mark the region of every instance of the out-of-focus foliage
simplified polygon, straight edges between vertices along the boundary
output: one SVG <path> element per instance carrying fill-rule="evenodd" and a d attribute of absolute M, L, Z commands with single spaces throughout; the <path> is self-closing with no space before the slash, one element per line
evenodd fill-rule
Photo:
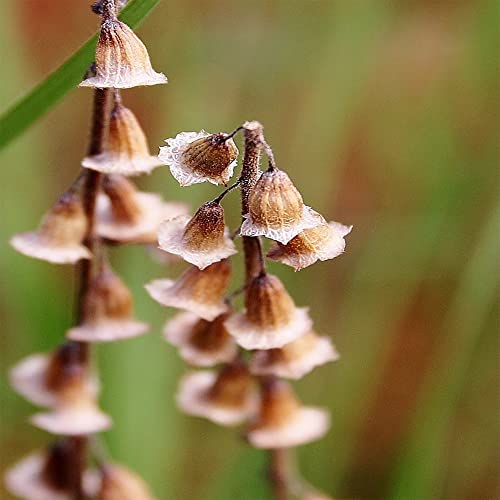
<path fill-rule="evenodd" d="M 497 1 L 417 1 L 257 0 L 252 2 L 181 0 L 163 0 L 138 33 L 147 44 L 156 69 L 168 74 L 170 85 L 124 92 L 125 103 L 136 111 L 147 132 L 153 149 L 180 130 L 230 130 L 246 119 L 262 120 L 278 161 L 302 190 L 305 200 L 327 216 L 355 226 L 344 256 L 297 273 L 273 263 L 269 268 L 284 280 L 299 304 L 310 304 L 318 331 L 333 336 L 342 360 L 321 368 L 296 385 L 304 401 L 331 408 L 333 427 L 326 439 L 299 450 L 302 472 L 312 483 L 338 498 L 459 499 L 498 498 L 498 313 L 494 300 L 497 293 L 498 215 L 498 6 Z M 103 383 L 103 407 L 113 415 L 116 426 L 104 436 L 113 456 L 141 473 L 162 499 L 267 499 L 263 454 L 248 449 L 238 434 L 180 414 L 172 402 L 177 380 L 184 369 L 173 348 L 162 342 L 159 332 L 168 314 L 147 297 L 141 285 L 156 276 L 178 276 L 181 267 L 166 268 L 146 258 L 143 248 L 113 249 L 111 259 L 135 293 L 137 316 L 153 323 L 153 332 L 145 337 L 97 348 Z M 71 268 L 54 267 L 18 255 L 5 244 L 11 233 L 35 227 L 43 211 L 74 178 L 86 146 L 91 92 L 78 88 L 2 153 L 0 248 L 2 342 L 0 387 L 2 398 L 0 453 L 2 468 L 50 438 L 24 422 L 33 409 L 7 387 L 6 368 L 30 352 L 54 348 L 71 322 L 74 274 Z M 3 72 L 0 93 L 4 111 L 63 61 L 97 28 L 87 1 L 1 0 L 0 49 Z M 166 169 L 159 169 L 141 185 L 196 206 L 219 191 L 211 185 L 180 189 Z M 236 199 L 226 205 L 233 227 L 238 223 Z"/>

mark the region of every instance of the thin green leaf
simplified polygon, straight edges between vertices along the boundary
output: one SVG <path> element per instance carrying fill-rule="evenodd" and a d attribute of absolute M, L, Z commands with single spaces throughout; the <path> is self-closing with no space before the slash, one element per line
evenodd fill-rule
<path fill-rule="evenodd" d="M 18 136 L 63 98 L 70 90 L 77 87 L 87 68 L 93 60 L 97 38 L 97 34 L 91 38 L 65 62 L 25 96 L 4 113 L 0 120 L 0 148 L 4 147 Z M 131 27 L 136 27 L 161 0 L 132 0 L 120 15 L 120 19 Z"/>

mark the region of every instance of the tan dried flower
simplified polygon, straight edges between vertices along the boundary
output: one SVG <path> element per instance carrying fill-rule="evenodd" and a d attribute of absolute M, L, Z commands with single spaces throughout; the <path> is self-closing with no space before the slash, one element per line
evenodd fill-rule
<path fill-rule="evenodd" d="M 95 68 L 96 76 L 88 78 L 80 83 L 80 87 L 109 88 L 127 88 L 168 83 L 166 76 L 153 70 L 146 47 L 129 26 L 112 16 L 104 16 L 95 55 Z"/>
<path fill-rule="evenodd" d="M 252 378 L 247 369 L 242 363 L 237 362 L 225 366 L 217 373 L 209 371 L 201 371 L 188 374 L 181 380 L 180 387 L 177 397 L 177 402 L 182 411 L 190 415 L 204 417 L 222 426 L 232 426 L 240 424 L 255 414 L 257 406 L 257 398 Z"/>
<path fill-rule="evenodd" d="M 82 243 L 86 231 L 87 223 L 79 193 L 74 190 L 69 190 L 61 196 L 57 202 L 44 217 L 38 230 L 34 232 L 17 234 L 10 241 L 11 245 L 19 252 L 25 255 L 58 264 L 72 264 L 81 259 L 86 259 L 91 257 L 89 250 Z"/>
<path fill-rule="evenodd" d="M 212 321 L 207 321 L 189 312 L 184 312 L 175 316 L 165 324 L 164 336 L 167 341 L 179 348 L 180 356 L 188 363 L 195 366 L 212 366 L 219 363 L 225 363 L 229 362 L 235 358 L 237 351 L 237 347 L 233 339 L 228 333 L 224 326 L 224 323 L 228 316 L 228 312 L 219 316 Z"/>
<path fill-rule="evenodd" d="M 155 500 L 144 480 L 134 472 L 124 466 L 115 464 L 107 464 L 102 468 L 101 480 L 98 493 L 95 498 L 98 500 Z"/>
<path fill-rule="evenodd" d="M 202 205 L 191 219 L 186 216 L 180 216 L 162 223 L 159 228 L 158 237 L 159 247 L 167 252 L 179 255 L 188 262 L 195 265 L 200 269 L 204 269 L 214 263 L 233 255 L 237 252 L 235 245 L 229 236 L 229 231 L 224 222 L 224 210 L 220 203 L 213 201 Z"/>
<path fill-rule="evenodd" d="M 344 237 L 351 232 L 353 226 L 346 226 L 332 221 L 303 231 L 293 238 L 285 245 L 278 241 L 268 252 L 267 257 L 273 260 L 281 262 L 292 267 L 297 271 L 313 264 L 318 260 L 323 261 L 335 258 L 343 252 L 345 248 L 345 242 Z"/>
<path fill-rule="evenodd" d="M 285 244 L 302 231 L 320 225 L 324 220 L 321 216 L 310 208 L 304 205 L 301 194 L 295 187 L 286 173 L 274 168 L 263 173 L 250 193 L 249 200 L 249 213 L 245 215 L 241 230 L 241 235 L 253 237 L 262 235 Z"/>
<path fill-rule="evenodd" d="M 71 371 L 74 363 L 84 361 L 79 358 L 81 350 L 72 342 L 67 342 L 62 345 L 52 354 L 37 354 L 29 356 L 13 367 L 9 374 L 9 379 L 12 386 L 18 393 L 34 404 L 53 408 L 57 402 L 58 383 L 67 371 Z M 87 370 L 82 373 L 83 381 L 89 394 L 95 397 L 98 393 L 99 387 L 97 378 Z"/>
<path fill-rule="evenodd" d="M 145 135 L 137 119 L 130 109 L 117 102 L 112 111 L 109 126 L 109 133 L 104 151 L 97 155 L 84 158 L 81 166 L 107 174 L 136 175 L 148 173 L 161 164 L 157 157 L 150 154 Z"/>
<path fill-rule="evenodd" d="M 7 490 L 15 496 L 29 500 L 69 500 L 73 497 L 75 473 L 72 469 L 74 464 L 73 459 L 75 451 L 73 443 L 65 438 L 56 441 L 49 449 L 32 453 L 10 468 L 5 475 L 5 483 Z M 94 481 L 90 480 L 88 472 L 85 476 L 83 486 L 85 494 L 93 498 L 95 493 Z"/>
<path fill-rule="evenodd" d="M 155 280 L 144 286 L 151 297 L 162 305 L 187 310 L 206 320 L 211 321 L 228 310 L 228 306 L 224 300 L 224 295 L 228 286 L 231 275 L 231 264 L 228 258 L 208 266 L 203 271 L 194 266 L 189 269 L 175 282 L 169 279 Z"/>
<path fill-rule="evenodd" d="M 256 375 L 273 375 L 285 378 L 298 379 L 302 377 L 316 367 L 331 361 L 338 359 L 339 355 L 333 346 L 330 339 L 326 337 L 321 337 L 311 331 L 279 349 L 272 349 L 254 352 L 250 361 L 250 371 Z"/>
<path fill-rule="evenodd" d="M 104 193 L 99 195 L 97 205 L 97 218 L 96 229 L 98 234 L 103 238 L 114 242 L 152 244 L 158 240 L 156 235 L 161 222 L 167 219 L 186 214 L 188 209 L 185 204 L 174 202 L 165 202 L 159 195 L 152 193 L 139 192 L 129 180 L 119 175 L 107 175 L 103 181 L 103 187 Z"/>
<path fill-rule="evenodd" d="M 129 290 L 119 277 L 114 274 L 108 266 L 104 266 L 91 283 L 84 300 L 83 311 L 83 323 L 70 329 L 67 333 L 67 337 L 73 340 L 88 342 L 105 342 L 134 337 L 146 333 L 149 327 L 146 323 L 138 322 L 132 319 L 132 297 Z"/>
<path fill-rule="evenodd" d="M 306 333 L 311 329 L 312 323 L 309 317 L 307 308 L 297 308 L 281 282 L 276 276 L 264 273 L 252 280 L 245 294 L 245 304 L 246 308 L 244 312 L 233 314 L 225 323 L 227 330 L 235 339 L 240 346 L 246 349 L 269 349 L 281 347 L 295 340 Z"/>
<path fill-rule="evenodd" d="M 160 147 L 159 160 L 169 166 L 172 174 L 181 186 L 188 186 L 197 183 L 208 181 L 214 184 L 226 184 L 232 176 L 238 155 L 238 150 L 232 138 L 224 133 L 210 134 L 203 130 L 199 132 L 181 132 L 174 138 L 166 139 L 167 146 Z"/>
<path fill-rule="evenodd" d="M 246 436 L 253 447 L 266 449 L 283 448 L 293 447 L 319 439 L 325 435 L 329 428 L 330 424 L 329 414 L 326 410 L 318 408 L 302 406 L 296 399 L 290 386 L 285 382 L 273 379 L 263 384 L 261 395 L 260 411 L 257 419 Z"/>

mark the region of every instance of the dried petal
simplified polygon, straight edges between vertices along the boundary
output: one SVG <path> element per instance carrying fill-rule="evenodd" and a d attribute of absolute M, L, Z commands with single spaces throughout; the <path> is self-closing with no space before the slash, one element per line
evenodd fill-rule
<path fill-rule="evenodd" d="M 193 313 L 185 312 L 175 316 L 165 324 L 164 335 L 165 339 L 175 346 L 179 347 L 179 352 L 182 358 L 187 362 L 195 366 L 212 366 L 219 363 L 228 362 L 235 358 L 237 351 L 237 347 L 233 339 L 227 332 L 223 324 L 227 318 L 227 313 L 219 316 L 210 322 L 200 318 Z"/>
<path fill-rule="evenodd" d="M 127 88 L 167 83 L 167 78 L 162 73 L 158 73 L 153 70 L 147 50 L 142 41 L 138 38 L 130 27 L 115 18 L 108 17 L 103 20 L 96 50 L 95 65 L 96 76 L 87 79 L 80 83 L 80 87 L 111 88 Z"/>
<path fill-rule="evenodd" d="M 76 191 L 67 191 L 62 196 L 44 217 L 39 229 L 35 232 L 23 233 L 14 236 L 10 241 L 13 247 L 22 254 L 50 262 L 61 264 L 74 263 L 81 259 L 92 257 L 89 251 L 82 243 L 85 233 L 87 224 L 80 196 Z"/>
<path fill-rule="evenodd" d="M 353 226 L 346 226 L 336 222 L 329 222 L 303 231 L 293 238 L 285 245 L 279 242 L 269 250 L 267 257 L 273 260 L 281 262 L 292 267 L 297 271 L 313 264 L 318 260 L 323 261 L 335 258 L 343 252 L 345 248 L 345 242 L 344 237 L 351 232 Z"/>
<path fill-rule="evenodd" d="M 274 349 L 258 351 L 253 354 L 250 363 L 250 369 L 253 374 L 258 375 L 273 375 L 285 378 L 298 379 L 311 371 L 315 367 L 337 359 L 339 356 L 328 337 L 320 337 L 312 331 L 279 349 Z"/>
<path fill-rule="evenodd" d="M 238 154 L 238 150 L 232 138 L 228 138 L 226 133 L 210 134 L 203 130 L 199 132 L 181 132 L 174 138 L 170 138 L 166 140 L 167 145 L 160 148 L 159 160 L 169 166 L 172 174 L 181 186 L 188 186 L 197 183 L 208 181 L 214 184 L 226 184 L 232 176 L 235 167 Z"/>
<path fill-rule="evenodd" d="M 224 209 L 218 202 L 208 202 L 201 206 L 191 219 L 185 216 L 180 216 L 162 223 L 159 229 L 158 237 L 159 247 L 167 252 L 179 255 L 185 260 L 195 265 L 200 269 L 204 269 L 214 263 L 233 255 L 237 252 L 235 245 L 229 237 L 229 232 L 224 222 Z"/>
<path fill-rule="evenodd" d="M 229 318 L 225 324 L 228 331 L 240 346 L 246 349 L 268 349 L 277 348 L 291 342 L 308 332 L 312 325 L 306 308 L 297 308 L 281 282 L 277 277 L 264 273 L 253 280 L 246 291 L 245 300 L 246 310 L 242 313 L 236 313 Z"/>
<path fill-rule="evenodd" d="M 121 104 L 116 102 L 110 118 L 108 139 L 104 151 L 97 155 L 87 157 L 83 159 L 82 166 L 107 174 L 136 175 L 148 173 L 161 164 L 157 157 L 150 154 L 145 135 L 140 125 L 132 111 Z"/>
<path fill-rule="evenodd" d="M 228 310 L 228 306 L 224 301 L 224 295 L 228 286 L 231 275 L 231 265 L 228 258 L 208 266 L 205 270 L 200 270 L 196 267 L 191 267 L 175 282 L 171 280 L 154 280 L 145 287 L 153 299 L 165 306 L 179 308 L 192 312 L 207 321 L 211 321 Z"/>
<path fill-rule="evenodd" d="M 302 231 L 320 225 L 324 220 L 321 216 L 308 207 L 304 205 L 301 194 L 295 187 L 286 173 L 277 169 L 272 169 L 263 173 L 250 193 L 249 200 L 249 213 L 245 215 L 241 230 L 241 236 L 258 236 L 262 235 L 285 244 Z"/>

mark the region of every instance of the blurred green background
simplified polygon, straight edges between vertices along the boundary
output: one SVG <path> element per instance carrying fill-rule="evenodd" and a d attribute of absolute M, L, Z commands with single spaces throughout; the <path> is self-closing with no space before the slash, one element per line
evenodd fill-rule
<path fill-rule="evenodd" d="M 155 68 L 168 74 L 170 85 L 125 91 L 123 101 L 139 115 L 154 152 L 164 139 L 184 130 L 229 131 L 246 119 L 262 120 L 278 161 L 300 188 L 306 201 L 331 219 L 354 225 L 344 256 L 297 273 L 276 263 L 268 266 L 286 282 L 298 305 L 310 305 L 318 332 L 331 335 L 342 356 L 339 362 L 318 369 L 295 385 L 304 401 L 331 408 L 333 427 L 326 439 L 298 450 L 302 473 L 313 484 L 336 498 L 395 498 L 409 500 L 500 498 L 498 331 L 498 241 L 500 233 L 500 207 L 498 199 L 499 9 L 498 1 L 266 0 L 164 0 L 137 32 L 148 46 Z M 102 405 L 116 421 L 104 438 L 114 458 L 140 472 L 161 499 L 258 500 L 268 498 L 264 474 L 265 456 L 246 447 L 237 432 L 179 414 L 173 402 L 176 381 L 185 370 L 174 349 L 160 338 L 161 325 L 170 314 L 147 297 L 142 284 L 155 277 L 179 275 L 182 266 L 167 268 L 147 258 L 143 247 L 113 249 L 111 261 L 134 291 L 137 316 L 152 323 L 151 335 L 97 348 L 103 383 Z M 74 269 L 42 263 L 16 254 L 6 242 L 14 232 L 34 228 L 45 210 L 75 177 L 87 143 L 91 91 L 77 89 L 1 153 L 1 378 L 1 470 L 50 438 L 25 422 L 34 409 L 8 388 L 5 375 L 8 367 L 32 352 L 50 350 L 61 340 L 72 319 Z M 69 56 L 97 27 L 87 1 L 0 0 L 1 109 L 5 109 Z M 219 191 L 213 186 L 201 185 L 180 189 L 165 167 L 140 182 L 141 186 L 196 207 Z M 235 196 L 226 207 L 233 228 L 239 220 Z"/>

